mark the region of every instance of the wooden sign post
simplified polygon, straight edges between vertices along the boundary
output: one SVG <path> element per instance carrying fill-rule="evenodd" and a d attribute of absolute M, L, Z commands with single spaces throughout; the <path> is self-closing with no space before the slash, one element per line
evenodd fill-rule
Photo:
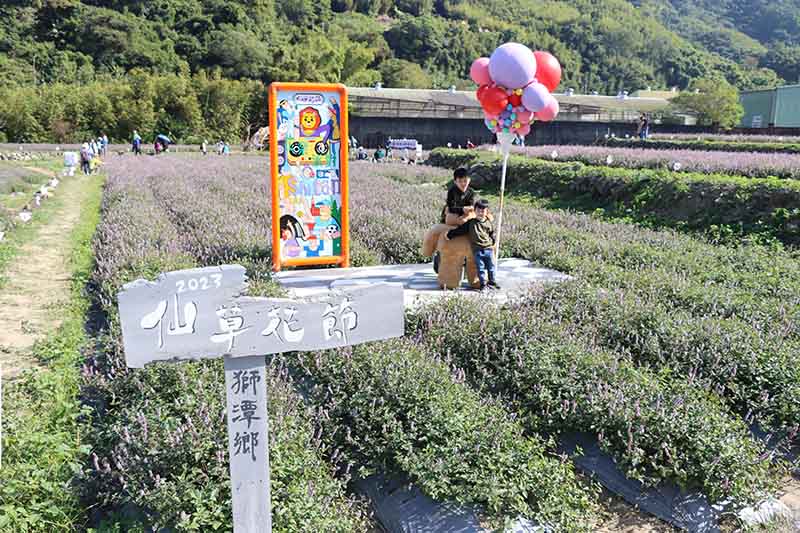
<path fill-rule="evenodd" d="M 404 332 L 403 287 L 399 285 L 383 283 L 368 287 L 330 293 L 324 297 L 300 301 L 278 298 L 240 297 L 246 286 L 245 268 L 237 264 L 164 273 L 154 282 L 139 280 L 126 284 L 118 297 L 127 367 L 138 368 L 155 361 L 177 361 L 224 357 L 229 451 L 232 492 L 234 528 L 235 533 L 270 533 L 271 529 L 266 372 L 266 355 L 290 351 L 325 349 L 402 336 Z"/>

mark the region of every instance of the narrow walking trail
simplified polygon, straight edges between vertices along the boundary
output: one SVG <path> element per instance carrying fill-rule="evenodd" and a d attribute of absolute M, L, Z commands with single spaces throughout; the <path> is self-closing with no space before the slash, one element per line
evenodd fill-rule
<path fill-rule="evenodd" d="M 57 304 L 66 301 L 69 295 L 70 283 L 68 265 L 70 249 L 69 235 L 79 218 L 82 204 L 82 194 L 91 179 L 81 175 L 64 179 L 53 194 L 59 200 L 47 222 L 38 229 L 34 238 L 22 246 L 16 256 L 2 273 L 7 282 L 0 287 L 0 361 L 4 378 L 16 375 L 23 370 L 37 365 L 30 353 L 34 342 L 42 336 L 53 331 L 60 323 Z"/>

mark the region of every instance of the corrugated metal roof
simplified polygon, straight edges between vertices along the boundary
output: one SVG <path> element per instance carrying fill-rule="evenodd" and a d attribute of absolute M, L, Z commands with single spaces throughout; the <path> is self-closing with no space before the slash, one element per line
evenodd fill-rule
<path fill-rule="evenodd" d="M 480 107 L 474 91 L 457 91 L 425 89 L 371 88 L 352 87 L 347 89 L 351 100 L 369 102 L 399 102 L 427 104 L 432 104 L 436 106 L 449 106 L 469 109 Z M 580 107 L 588 111 L 595 110 L 619 110 L 643 112 L 651 112 L 663 110 L 669 105 L 669 101 L 663 98 L 645 97 L 631 97 L 621 98 L 613 96 L 568 94 L 554 94 L 562 107 Z"/>
<path fill-rule="evenodd" d="M 459 91 L 451 92 L 447 90 L 419 89 L 379 88 L 353 88 L 347 87 L 350 97 L 390 100 L 394 101 L 398 100 L 408 102 L 430 103 L 464 107 L 472 107 L 479 106 L 474 91 Z"/>
<path fill-rule="evenodd" d="M 418 104 L 422 107 L 431 106 L 436 109 L 449 108 L 456 110 L 475 111 L 466 116 L 480 116 L 480 107 L 474 91 L 454 91 L 430 89 L 403 89 L 363 87 L 349 87 L 350 100 L 358 108 L 361 103 L 363 108 L 373 104 L 381 104 L 381 108 L 392 105 L 397 108 L 395 115 L 415 115 L 412 110 L 414 104 Z M 574 111 L 584 113 L 615 111 L 639 112 L 649 113 L 661 111 L 669 106 L 669 102 L 666 98 L 638 97 L 631 96 L 624 98 L 609 96 L 576 94 L 570 95 L 556 93 L 554 95 L 564 111 Z"/>

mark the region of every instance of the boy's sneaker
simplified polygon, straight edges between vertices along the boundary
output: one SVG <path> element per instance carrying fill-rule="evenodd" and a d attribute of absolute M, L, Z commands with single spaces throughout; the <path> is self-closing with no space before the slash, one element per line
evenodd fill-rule
<path fill-rule="evenodd" d="M 494 289 L 498 290 L 502 288 L 493 280 L 492 280 L 488 282 L 488 286 L 493 289 Z"/>
<path fill-rule="evenodd" d="M 478 289 L 475 290 L 481 291 L 485 291 L 487 287 L 488 286 L 484 283 L 481 283 Z"/>

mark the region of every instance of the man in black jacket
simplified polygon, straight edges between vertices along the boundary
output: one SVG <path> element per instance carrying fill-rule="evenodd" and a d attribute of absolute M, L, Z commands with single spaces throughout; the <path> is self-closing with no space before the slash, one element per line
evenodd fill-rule
<path fill-rule="evenodd" d="M 447 193 L 446 206 L 442 213 L 441 222 L 446 223 L 447 213 L 460 217 L 472 211 L 475 203 L 476 191 L 469 186 L 470 180 L 466 168 L 460 167 L 454 171 L 454 183 L 449 188 Z"/>

